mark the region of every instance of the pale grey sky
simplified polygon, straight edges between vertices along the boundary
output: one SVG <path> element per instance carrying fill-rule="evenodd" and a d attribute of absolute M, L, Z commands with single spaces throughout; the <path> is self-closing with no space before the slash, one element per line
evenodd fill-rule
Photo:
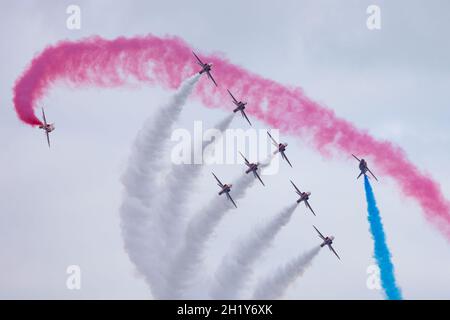
<path fill-rule="evenodd" d="M 123 250 L 118 211 L 122 192 L 120 177 L 124 170 L 131 142 L 144 119 L 167 100 L 171 93 L 155 88 L 101 90 L 96 88 L 77 90 L 60 86 L 53 88 L 44 101 L 49 118 L 56 123 L 52 149 L 48 151 L 42 132 L 19 123 L 12 107 L 12 86 L 30 60 L 46 46 L 62 39 L 78 39 L 92 34 L 108 38 L 148 34 L 179 36 L 204 53 L 221 52 L 233 62 L 261 75 L 283 83 L 303 87 L 308 96 L 334 110 L 338 115 L 355 123 L 377 137 L 392 140 L 403 147 L 412 161 L 440 182 L 444 194 L 450 197 L 449 143 L 450 59 L 448 1 L 334 1 L 330 0 L 292 1 L 173 1 L 1 1 L 0 6 L 1 63 L 0 88 L 0 286 L 0 298 L 151 298 L 150 292 Z M 286 299 L 334 298 L 382 299 L 381 291 L 367 289 L 367 267 L 372 264 L 373 243 L 369 233 L 362 184 L 355 181 L 358 165 L 351 161 L 325 159 L 307 145 L 293 137 L 284 137 L 290 144 L 289 155 L 295 169 L 282 165 L 279 175 L 265 177 L 267 187 L 262 190 L 257 184 L 240 203 L 238 211 L 227 215 L 208 247 L 205 270 L 212 274 L 230 245 L 248 233 L 257 222 L 269 218 L 295 197 L 288 179 L 297 181 L 313 192 L 312 203 L 319 216 L 313 218 L 300 208 L 255 270 L 255 280 L 317 243 L 312 224 L 336 236 L 335 246 L 343 258 L 340 262 L 327 252 L 322 252 L 305 275 L 290 288 Z M 397 280 L 406 299 L 450 298 L 450 253 L 448 241 L 427 222 L 417 203 L 403 197 L 391 179 L 382 177 L 374 186 L 396 270 Z M 192 129 L 192 120 L 202 120 L 210 126 L 225 116 L 224 111 L 207 109 L 191 101 L 177 126 Z M 81 265 L 82 273 L 82 291 L 71 291 L 66 289 L 66 267 L 71 264 Z M 366 7 L 374 3 L 381 7 L 382 30 L 370 32 L 366 27 Z M 66 29 L 66 6 L 78 4 L 82 11 L 82 27 L 79 31 Z M 214 197 L 209 170 L 205 170 L 192 204 Z M 231 178 L 241 174 L 241 166 L 213 166 L 218 175 Z M 241 127 L 243 123 L 235 120 L 233 127 Z M 265 124 L 256 123 L 256 128 L 266 129 Z"/>

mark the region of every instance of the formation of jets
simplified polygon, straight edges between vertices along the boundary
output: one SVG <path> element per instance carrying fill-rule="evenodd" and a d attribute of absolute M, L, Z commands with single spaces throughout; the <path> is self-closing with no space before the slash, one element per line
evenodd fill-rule
<path fill-rule="evenodd" d="M 236 99 L 229 89 L 227 90 L 235 107 L 232 111 L 235 113 L 240 111 L 243 118 L 245 118 L 250 125 L 252 125 L 244 110 L 245 110 L 247 103 Z M 276 141 L 268 131 L 267 133 L 272 143 L 276 148 L 274 154 L 280 153 L 283 159 L 288 163 L 291 168 L 293 167 L 291 163 L 287 157 L 285 152 L 288 144 L 279 142 Z M 309 202 L 311 192 L 303 192 L 291 181 L 291 183 L 295 189 L 295 191 L 300 198 L 295 202 L 299 203 L 304 202 L 306 207 L 312 212 L 314 216 L 316 215 Z M 217 84 L 211 74 L 212 63 L 205 63 L 193 52 L 198 64 L 202 67 L 198 74 L 206 73 L 213 83 L 217 86 Z M 317 228 L 313 226 L 319 236 L 323 241 L 320 245 L 320 247 L 328 246 L 329 249 L 335 254 L 338 259 L 341 259 L 332 246 L 334 240 L 334 236 L 323 236 Z M 252 163 L 240 153 L 244 160 L 247 167 L 248 167 L 245 172 L 247 174 L 253 172 L 254 176 L 260 181 L 264 187 L 264 184 L 258 172 L 259 163 Z M 232 184 L 224 184 L 212 173 L 218 184 L 221 189 L 218 195 L 226 194 L 228 199 L 232 202 L 235 207 L 238 207 L 230 195 Z M 360 159 L 352 154 L 352 155 L 359 163 L 360 174 L 358 175 L 357 179 L 362 175 L 367 176 L 367 171 L 375 180 L 379 181 L 368 167 L 367 163 L 364 159 Z"/>
<path fill-rule="evenodd" d="M 289 144 L 276 141 L 268 131 L 267 133 L 269 138 L 276 149 L 273 154 L 280 153 L 282 158 L 288 163 L 290 167 L 293 167 L 286 155 L 286 149 Z M 247 103 L 237 99 L 235 97 L 229 89 L 227 90 L 235 107 L 232 111 L 235 113 L 240 111 L 243 118 L 245 118 L 250 125 L 252 125 L 244 110 L 245 110 Z M 312 212 L 314 216 L 316 215 L 309 202 L 311 192 L 301 192 L 291 179 L 291 183 L 295 189 L 295 191 L 300 198 L 295 202 L 299 203 L 304 202 L 306 207 Z M 254 175 L 261 183 L 264 187 L 264 183 L 258 173 L 258 169 L 259 163 L 252 163 L 240 153 L 244 160 L 247 167 L 245 174 L 252 172 Z M 199 57 L 193 52 L 198 64 L 201 66 L 200 74 L 206 73 L 216 86 L 218 85 L 211 74 L 212 63 L 205 63 L 199 59 Z M 352 155 L 359 163 L 360 174 L 358 175 L 357 179 L 362 175 L 367 176 L 367 171 L 375 180 L 379 181 L 369 168 L 365 159 L 359 159 L 359 158 L 352 154 Z M 327 246 L 335 254 L 338 259 L 341 259 L 332 246 L 334 236 L 323 236 L 317 228 L 313 226 L 319 236 L 323 241 L 320 246 L 322 247 Z M 218 183 L 218 185 L 221 189 L 218 195 L 226 194 L 228 198 L 233 204 L 237 208 L 236 204 L 230 195 L 232 184 L 222 184 L 218 178 L 213 174 Z"/>
<path fill-rule="evenodd" d="M 235 107 L 232 111 L 235 113 L 240 111 L 243 118 L 245 118 L 249 125 L 252 125 L 244 110 L 245 110 L 247 103 L 236 99 L 229 89 L 227 90 Z M 209 79 L 213 82 L 216 87 L 218 86 L 211 73 L 213 63 L 205 63 L 193 52 L 192 52 L 201 68 L 198 74 L 202 74 L 206 73 Z M 267 133 L 272 143 L 276 148 L 274 154 L 280 153 L 283 159 L 292 167 L 291 163 L 285 154 L 287 143 L 280 143 L 275 140 L 269 132 Z M 304 202 L 307 208 L 315 215 L 316 215 L 308 201 L 311 195 L 311 192 L 303 192 L 291 181 L 290 181 L 295 189 L 295 192 L 301 197 L 295 202 L 299 203 Z M 217 182 L 217 184 L 221 189 L 218 195 L 226 194 L 227 198 L 231 201 L 233 205 L 237 208 L 237 206 L 230 194 L 232 186 L 232 184 L 223 184 L 213 172 L 212 174 Z M 247 167 L 245 173 L 248 174 L 252 172 L 255 178 L 259 180 L 264 187 L 265 185 L 258 173 L 259 163 L 252 163 L 240 153 L 244 160 Z M 44 109 L 42 109 L 43 124 L 38 127 L 45 132 L 49 148 L 50 146 L 50 139 L 49 134 L 56 129 L 53 123 L 48 123 L 46 118 Z M 375 180 L 379 181 L 369 168 L 365 159 L 359 159 L 359 158 L 352 154 L 352 155 L 359 163 L 360 174 L 357 176 L 357 180 L 361 175 L 367 176 L 367 171 Z M 322 247 L 327 246 L 340 260 L 340 258 L 332 246 L 334 236 L 323 236 L 317 228 L 313 226 L 319 236 L 323 241 L 320 246 Z"/>

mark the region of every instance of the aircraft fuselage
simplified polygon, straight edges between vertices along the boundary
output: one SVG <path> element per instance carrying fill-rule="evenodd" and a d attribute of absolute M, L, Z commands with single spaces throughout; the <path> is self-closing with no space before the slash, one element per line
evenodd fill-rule
<path fill-rule="evenodd" d="M 256 171 L 258 168 L 257 164 L 252 163 L 249 167 L 245 172 L 247 174 L 253 171 Z"/>
<path fill-rule="evenodd" d="M 331 245 L 333 242 L 333 240 L 332 240 L 328 237 L 327 236 L 320 246 L 322 247 Z"/>
<path fill-rule="evenodd" d="M 334 237 L 326 237 L 323 242 L 320 246 L 323 247 L 326 245 L 331 245 L 333 242 Z"/>
<path fill-rule="evenodd" d="M 55 127 L 54 128 L 54 124 L 46 124 L 44 125 L 40 125 L 39 128 L 44 130 L 48 132 L 49 133 L 53 131 L 54 131 Z"/>
<path fill-rule="evenodd" d="M 229 185 L 225 184 L 222 188 L 222 190 L 217 194 L 222 195 L 224 193 L 229 193 L 231 189 L 231 187 Z"/>
<path fill-rule="evenodd" d="M 234 109 L 233 112 L 243 111 L 245 109 L 246 103 L 244 103 L 240 101 L 238 103 L 234 103 L 237 105 L 237 108 Z"/>
<path fill-rule="evenodd" d="M 297 203 L 299 203 L 303 201 L 309 200 L 309 194 L 305 192 L 303 192 L 300 197 L 297 201 Z"/>
<path fill-rule="evenodd" d="M 368 168 L 367 167 L 367 162 L 363 159 L 361 159 L 359 166 L 359 168 L 363 173 L 367 172 Z"/>
<path fill-rule="evenodd" d="M 206 64 L 202 67 L 204 68 L 199 72 L 199 74 L 203 74 L 203 73 L 211 71 L 211 66 L 210 64 Z"/>

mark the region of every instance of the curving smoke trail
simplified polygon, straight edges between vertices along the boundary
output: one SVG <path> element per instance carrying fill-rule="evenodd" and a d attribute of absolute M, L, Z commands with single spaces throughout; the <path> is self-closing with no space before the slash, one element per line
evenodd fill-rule
<path fill-rule="evenodd" d="M 377 140 L 365 131 L 358 129 L 348 121 L 338 118 L 333 111 L 324 107 L 313 101 L 305 95 L 302 89 L 280 84 L 252 73 L 218 56 L 200 56 L 203 60 L 215 63 L 213 73 L 219 84 L 220 90 L 216 88 L 206 79 L 197 86 L 194 94 L 205 105 L 211 107 L 223 107 L 229 99 L 226 88 L 247 99 L 251 106 L 247 111 L 254 117 L 286 133 L 298 136 L 309 136 L 311 144 L 326 156 L 337 150 L 346 157 L 352 153 L 369 158 L 376 164 L 378 171 L 393 178 L 397 183 L 404 195 L 414 198 L 419 204 L 429 220 L 450 240 L 450 204 L 441 191 L 439 184 L 418 169 L 414 164 L 410 162 L 402 149 L 387 141 Z M 163 38 L 149 35 L 144 37 L 126 38 L 121 37 L 113 40 L 94 37 L 76 41 L 63 41 L 48 47 L 33 59 L 22 75 L 17 80 L 14 87 L 14 105 L 19 118 L 24 122 L 31 125 L 42 124 L 34 112 L 38 102 L 55 83 L 60 82 L 75 86 L 89 86 L 112 87 L 123 86 L 132 81 L 154 84 L 169 88 L 177 88 L 183 79 L 197 71 L 190 47 L 180 38 L 171 37 Z"/>
<path fill-rule="evenodd" d="M 166 191 L 161 202 L 158 209 L 160 213 L 165 236 L 166 246 L 169 251 L 166 251 L 166 256 L 171 252 L 176 251 L 181 241 L 181 236 L 183 232 L 182 228 L 185 217 L 184 212 L 186 212 L 186 202 L 194 186 L 196 180 L 200 175 L 203 166 L 195 164 L 181 164 L 177 165 L 173 164 L 169 173 L 167 176 L 164 188 Z M 234 117 L 234 112 L 224 118 L 214 126 L 222 135 L 231 123 Z M 203 142 L 201 152 L 205 155 L 205 150 L 215 143 L 215 139 Z"/>
<path fill-rule="evenodd" d="M 269 247 L 278 233 L 289 221 L 298 204 L 294 203 L 285 208 L 267 223 L 255 229 L 249 237 L 239 242 L 232 252 L 224 257 L 219 268 L 216 272 L 216 276 L 214 285 L 211 290 L 211 296 L 215 299 L 236 299 L 239 293 L 246 284 L 252 273 L 252 269 L 255 263 Z"/>
<path fill-rule="evenodd" d="M 394 273 L 394 266 L 391 260 L 391 254 L 386 242 L 386 238 L 379 210 L 377 206 L 373 191 L 367 176 L 365 176 L 364 181 L 365 191 L 368 209 L 368 219 L 372 236 L 374 240 L 374 256 L 380 270 L 381 285 L 382 285 L 386 298 L 396 300 L 402 299 L 401 289 L 397 286 Z"/>
<path fill-rule="evenodd" d="M 273 275 L 269 276 L 264 280 L 258 284 L 253 294 L 253 298 L 259 300 L 277 299 L 282 297 L 291 284 L 299 277 L 303 275 L 306 270 L 311 264 L 314 258 L 316 257 L 320 250 L 320 246 L 317 246 L 304 254 L 299 256 L 282 267 L 278 268 Z"/>
<path fill-rule="evenodd" d="M 197 275 L 202 263 L 202 257 L 207 242 L 215 229 L 224 216 L 226 212 L 235 208 L 224 194 L 221 196 L 217 196 L 192 219 L 189 223 L 186 230 L 184 242 L 181 248 L 175 258 L 170 271 L 168 281 L 170 290 L 167 294 L 167 298 L 182 298 L 186 289 L 192 285 L 196 275 Z M 252 176 L 248 175 L 241 175 L 233 184 L 231 195 L 236 202 L 240 199 L 244 198 L 248 188 L 252 186 L 256 179 Z"/>
<path fill-rule="evenodd" d="M 192 192 L 196 179 L 200 176 L 203 166 L 202 164 L 183 164 L 177 165 L 173 164 L 170 171 L 167 175 L 165 183 L 163 187 L 165 191 L 154 209 L 158 212 L 160 224 L 159 226 L 161 233 L 160 241 L 163 241 L 160 247 L 159 262 L 163 267 L 163 271 L 160 275 L 164 280 L 166 284 L 171 278 L 170 272 L 171 272 L 176 254 L 180 248 L 183 238 L 185 232 L 186 218 L 185 212 L 187 211 L 186 204 L 189 196 Z M 230 125 L 234 117 L 234 113 L 227 116 L 214 126 L 222 134 Z M 215 136 L 213 139 L 203 142 L 201 151 L 205 158 L 205 150 L 215 142 Z M 172 289 L 170 286 L 165 288 L 163 297 L 172 297 Z"/>
<path fill-rule="evenodd" d="M 154 188 L 155 179 L 162 166 L 159 159 L 170 137 L 172 125 L 178 118 L 183 106 L 198 80 L 200 75 L 196 75 L 183 82 L 166 106 L 157 111 L 154 117 L 147 119 L 137 136 L 134 142 L 126 170 L 122 178 L 122 182 L 124 186 L 124 198 L 120 209 L 122 234 L 126 251 L 139 272 L 143 274 L 155 297 L 159 297 L 166 286 L 161 275 L 162 271 L 159 263 L 161 248 L 165 247 L 161 239 L 158 217 L 151 209 L 156 196 Z"/>

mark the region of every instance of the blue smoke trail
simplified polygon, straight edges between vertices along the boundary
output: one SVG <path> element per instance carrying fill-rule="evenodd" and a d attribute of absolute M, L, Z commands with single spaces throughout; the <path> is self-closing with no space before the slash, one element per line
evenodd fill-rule
<path fill-rule="evenodd" d="M 386 297 L 391 300 L 401 300 L 402 296 L 400 288 L 397 286 L 394 274 L 394 267 L 391 259 L 391 255 L 387 244 L 379 210 L 377 207 L 376 202 L 371 185 L 367 176 L 365 176 L 364 179 L 365 191 L 368 209 L 368 218 L 371 233 L 374 240 L 374 256 L 380 270 L 381 283 Z"/>

